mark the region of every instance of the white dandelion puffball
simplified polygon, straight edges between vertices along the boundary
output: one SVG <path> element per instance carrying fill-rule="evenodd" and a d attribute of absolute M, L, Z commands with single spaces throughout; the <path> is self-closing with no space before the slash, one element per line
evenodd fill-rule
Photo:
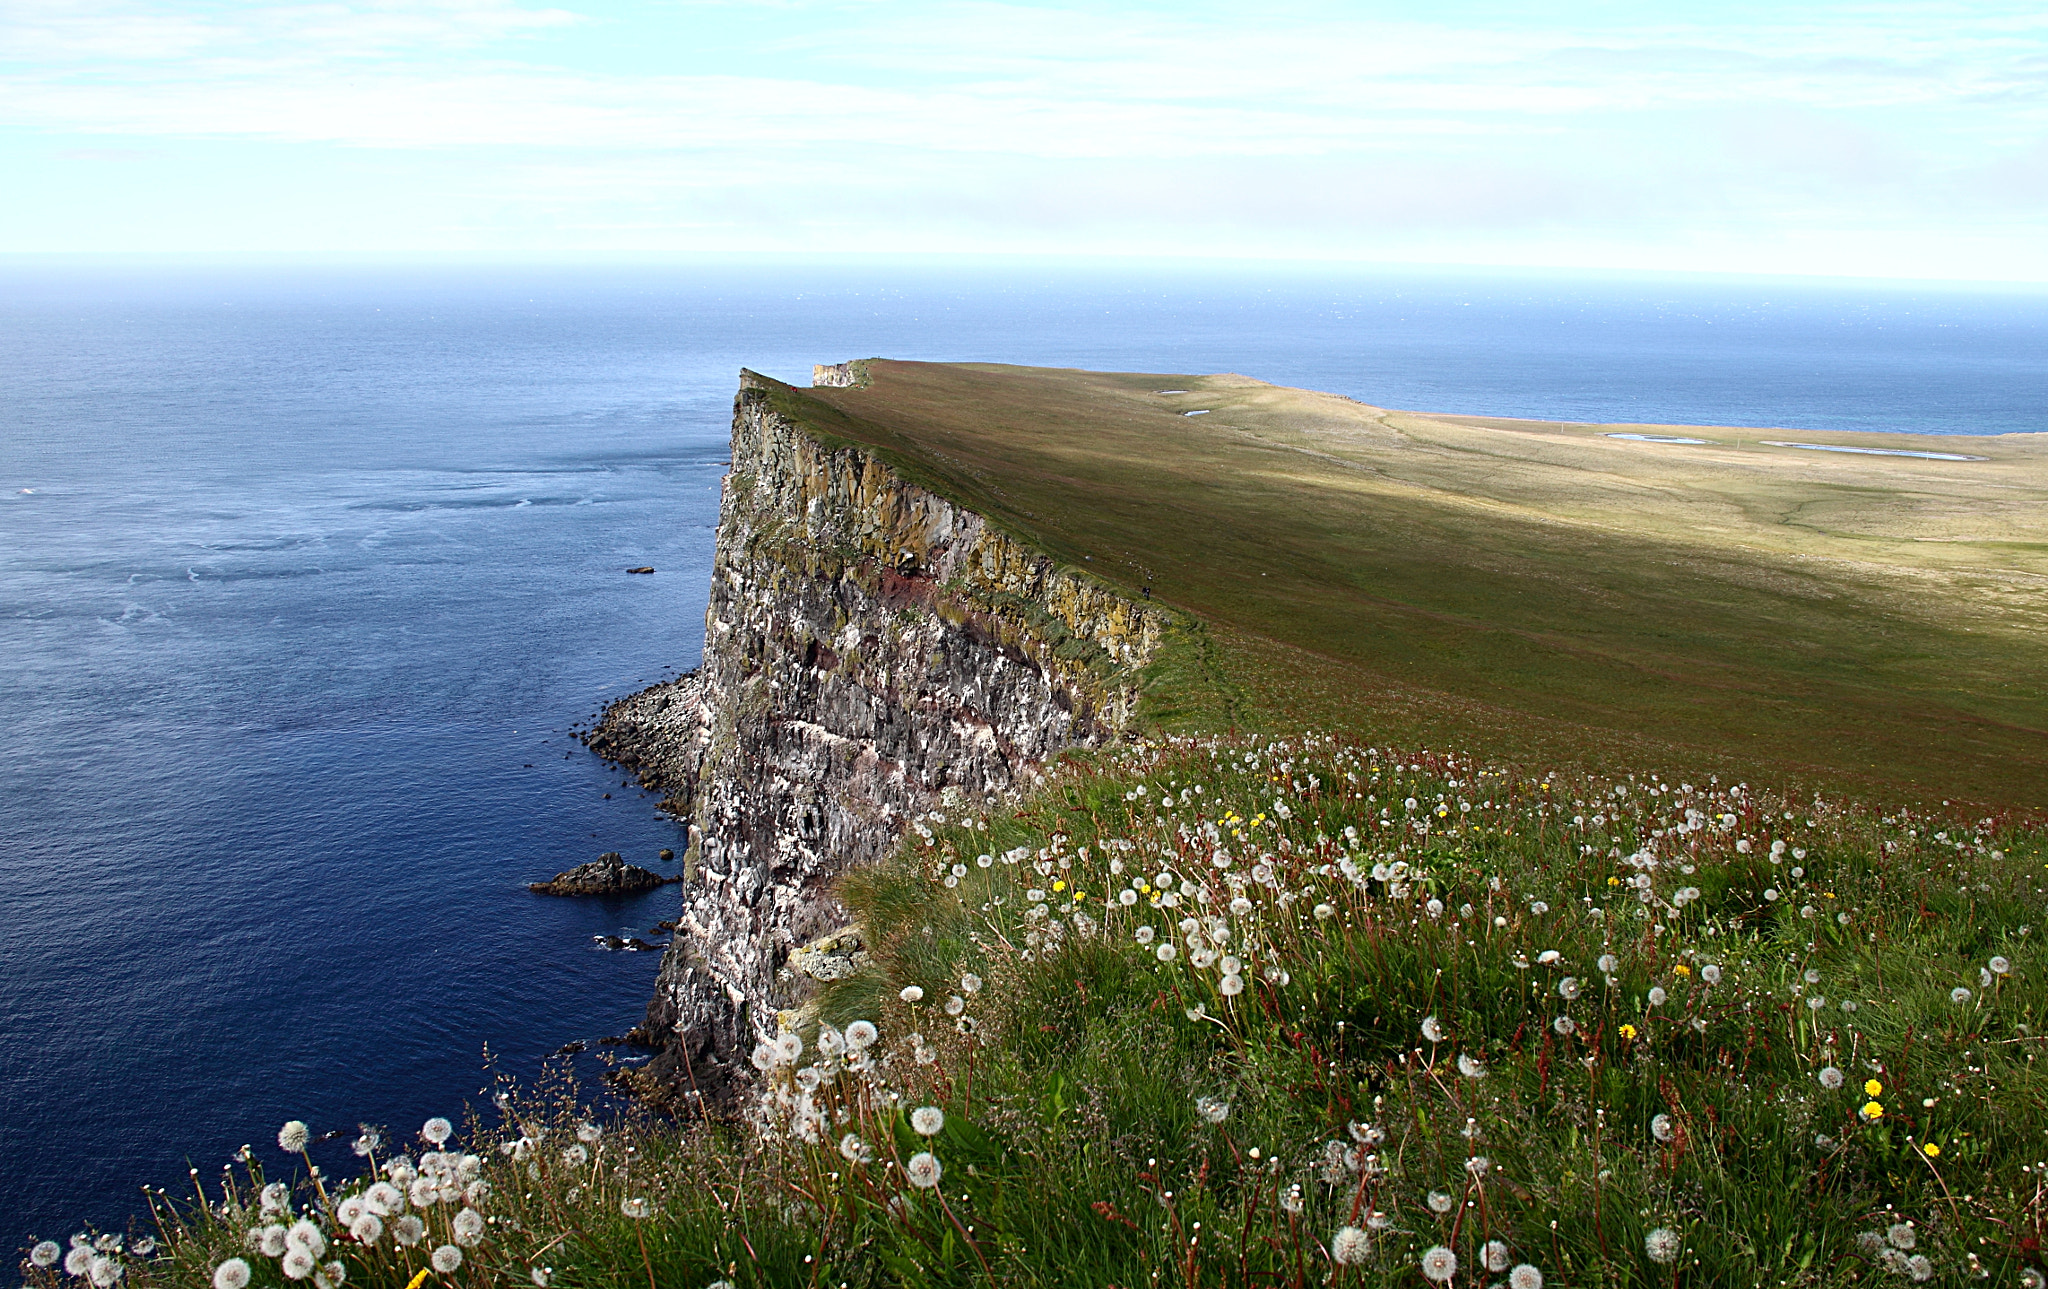
<path fill-rule="evenodd" d="M 929 1137 L 936 1135 L 943 1129 L 945 1118 L 943 1111 L 935 1106 L 923 1106 L 912 1110 L 910 1121 L 914 1131 L 922 1136 Z"/>
<path fill-rule="evenodd" d="M 587 1148 L 580 1144 L 572 1144 L 564 1149 L 561 1153 L 562 1163 L 571 1168 L 579 1168 L 588 1161 L 589 1155 Z"/>
<path fill-rule="evenodd" d="M 553 1269 L 541 1266 L 530 1267 L 530 1280 L 539 1289 L 549 1289 Z"/>
<path fill-rule="evenodd" d="M 949 1016 L 958 1016 L 964 1012 L 966 1004 L 964 998 L 956 994 L 948 997 L 944 1005 L 944 1011 Z"/>
<path fill-rule="evenodd" d="M 578 1141 L 586 1145 L 595 1145 L 600 1139 L 603 1131 L 598 1125 L 587 1122 L 579 1123 L 576 1132 L 576 1136 Z"/>
<path fill-rule="evenodd" d="M 1436 1016 L 1431 1015 L 1424 1018 L 1420 1027 L 1420 1032 L 1425 1039 L 1432 1043 L 1444 1042 L 1445 1034 Z"/>
<path fill-rule="evenodd" d="M 1335 915 L 1336 911 L 1335 907 L 1327 902 L 1315 904 L 1311 914 L 1318 920 L 1327 920 Z"/>
<path fill-rule="evenodd" d="M 1541 1271 L 1533 1265 L 1525 1263 L 1516 1266 L 1510 1274 L 1508 1283 L 1511 1289 L 1541 1289 L 1544 1282 Z"/>
<path fill-rule="evenodd" d="M 1429 1193 L 1426 1201 L 1429 1208 L 1437 1214 L 1449 1213 L 1456 1204 L 1456 1198 L 1445 1191 L 1437 1190 Z"/>
<path fill-rule="evenodd" d="M 260 1205 L 263 1212 L 268 1214 L 282 1212 L 288 1198 L 288 1187 L 282 1182 L 272 1182 L 265 1185 L 260 1193 Z"/>
<path fill-rule="evenodd" d="M 1578 979 L 1574 977 L 1565 977 L 1559 982 L 1558 989 L 1559 995 L 1568 1001 L 1577 999 L 1581 992 L 1581 985 Z"/>
<path fill-rule="evenodd" d="M 453 1238 L 457 1244 L 467 1247 L 477 1244 L 484 1235 L 486 1223 L 482 1215 L 474 1209 L 466 1208 L 458 1213 L 452 1224 Z"/>
<path fill-rule="evenodd" d="M 286 1236 L 286 1228 L 280 1224 L 273 1224 L 252 1233 L 252 1245 L 255 1250 L 270 1258 L 281 1258 L 288 1247 Z"/>
<path fill-rule="evenodd" d="M 871 1157 L 865 1142 L 855 1133 L 849 1132 L 843 1136 L 839 1144 L 839 1153 L 851 1163 L 859 1164 L 867 1162 Z"/>
<path fill-rule="evenodd" d="M 375 1214 L 364 1211 L 349 1226 L 350 1237 L 366 1246 L 376 1244 L 383 1234 L 383 1223 L 381 1218 Z"/>
<path fill-rule="evenodd" d="M 1676 1126 L 1670 1115 L 1661 1113 L 1652 1118 L 1650 1126 L 1651 1134 L 1658 1142 L 1668 1144 L 1674 1141 L 1677 1135 Z"/>
<path fill-rule="evenodd" d="M 970 972 L 963 975 L 961 981 L 961 988 L 963 992 L 971 994 L 980 990 L 983 986 L 983 979 L 976 974 Z"/>
<path fill-rule="evenodd" d="M 1885 1233 L 1885 1239 L 1894 1248 L 1909 1251 L 1915 1248 L 1917 1243 L 1917 1233 L 1910 1223 L 1897 1223 L 1890 1226 Z"/>
<path fill-rule="evenodd" d="M 1486 1243 L 1481 1250 L 1481 1260 L 1486 1269 L 1496 1273 L 1508 1269 L 1511 1254 L 1506 1244 L 1498 1240 L 1493 1240 Z"/>
<path fill-rule="evenodd" d="M 1155 928 L 1148 923 L 1137 927 L 1134 933 L 1135 938 L 1140 945 L 1150 944 L 1156 937 L 1157 933 Z"/>
<path fill-rule="evenodd" d="M 1917 1282 L 1922 1282 L 1932 1279 L 1934 1272 L 1934 1267 L 1930 1259 L 1922 1255 L 1915 1255 L 1907 1259 L 1907 1270 L 1911 1279 Z"/>
<path fill-rule="evenodd" d="M 1225 1100 L 1211 1096 L 1204 1096 L 1197 1099 L 1195 1103 L 1198 1114 L 1208 1123 L 1219 1124 L 1227 1118 L 1230 1110 L 1230 1104 Z"/>
<path fill-rule="evenodd" d="M 1845 1077 L 1842 1071 L 1838 1067 L 1829 1066 L 1822 1069 L 1817 1076 L 1819 1082 L 1823 1088 L 1831 1091 L 1838 1090 L 1844 1085 Z"/>
<path fill-rule="evenodd" d="M 1619 964 L 1615 955 L 1608 953 L 1600 956 L 1596 963 L 1596 965 L 1602 974 L 1611 975 L 1617 970 Z"/>
<path fill-rule="evenodd" d="M 1561 1036 L 1568 1036 L 1574 1033 L 1577 1027 L 1573 1018 L 1567 1015 L 1559 1015 L 1552 1022 L 1552 1029 Z"/>
<path fill-rule="evenodd" d="M 313 1276 L 317 1266 L 315 1258 L 303 1247 L 291 1246 L 280 1263 L 280 1269 L 286 1278 L 292 1280 L 303 1280 Z"/>
<path fill-rule="evenodd" d="M 88 1268 L 88 1279 L 98 1289 L 110 1289 L 119 1277 L 117 1273 L 118 1264 L 105 1255 L 95 1255 L 90 1260 Z"/>
<path fill-rule="evenodd" d="M 460 1248 L 451 1244 L 438 1246 L 431 1254 L 431 1264 L 435 1270 L 444 1274 L 452 1273 L 462 1265 L 464 1256 Z"/>
<path fill-rule="evenodd" d="M 309 1220 L 302 1219 L 293 1224 L 286 1232 L 287 1246 L 305 1249 L 315 1260 L 325 1253 L 327 1242 L 319 1227 Z"/>
<path fill-rule="evenodd" d="M 1457 1059 L 1457 1068 L 1464 1077 L 1478 1079 L 1486 1076 L 1486 1068 L 1483 1063 L 1467 1054 L 1461 1053 Z"/>
<path fill-rule="evenodd" d="M 88 1244 L 75 1244 L 65 1256 L 63 1264 L 65 1271 L 75 1277 L 82 1277 L 88 1272 L 94 1252 Z"/>
<path fill-rule="evenodd" d="M 412 1215 L 405 1215 L 395 1221 L 392 1228 L 393 1238 L 400 1246 L 411 1247 L 418 1245 L 425 1237 L 425 1225 L 419 1217 Z"/>
<path fill-rule="evenodd" d="M 288 1122 L 280 1129 L 277 1140 L 280 1149 L 288 1153 L 298 1153 L 305 1150 L 310 1140 L 310 1131 L 308 1125 L 302 1121 L 293 1120 Z"/>
<path fill-rule="evenodd" d="M 1645 1255 L 1653 1262 L 1660 1264 L 1670 1264 L 1676 1260 L 1682 1248 L 1682 1237 L 1671 1228 L 1659 1227 L 1648 1232 L 1644 1239 Z"/>
<path fill-rule="evenodd" d="M 1961 1005 L 1969 1003 L 1973 995 L 1969 988 L 1957 986 L 1950 993 L 1951 1003 Z"/>
<path fill-rule="evenodd" d="M 2044 1276 L 2038 1268 L 2028 1267 L 2022 1270 L 2019 1283 L 2022 1289 L 2048 1289 L 2048 1276 Z"/>
<path fill-rule="evenodd" d="M 323 1289 L 331 1289 L 346 1282 L 347 1272 L 345 1265 L 338 1261 L 331 1261 L 325 1265 L 315 1277 L 316 1285 Z"/>
<path fill-rule="evenodd" d="M 1345 1226 L 1336 1232 L 1330 1242 L 1330 1254 L 1333 1261 L 1340 1265 L 1359 1265 L 1366 1261 L 1370 1252 L 1370 1239 L 1365 1231 L 1355 1226 Z"/>
<path fill-rule="evenodd" d="M 251 1272 L 248 1263 L 240 1257 L 228 1258 L 214 1269 L 212 1281 L 214 1289 L 246 1289 L 251 1280 Z"/>
<path fill-rule="evenodd" d="M 1447 1283 L 1456 1275 L 1458 1264 L 1456 1256 L 1448 1247 L 1434 1246 L 1423 1254 L 1420 1262 L 1422 1274 L 1429 1280 L 1436 1283 Z"/>
<path fill-rule="evenodd" d="M 1708 985 L 1716 985 L 1721 982 L 1723 975 L 1722 968 L 1717 965 L 1710 964 L 1702 967 L 1700 975 Z"/>
<path fill-rule="evenodd" d="M 900 999 L 905 1003 L 914 1005 L 920 1003 L 924 997 L 924 990 L 918 985 L 908 985 L 898 992 Z"/>
<path fill-rule="evenodd" d="M 2011 963 L 2005 956 L 1995 956 L 1989 959 L 1988 965 L 1989 969 L 1993 974 L 2001 976 L 2009 974 L 2011 970 Z"/>
<path fill-rule="evenodd" d="M 453 1131 L 452 1125 L 448 1119 L 437 1116 L 428 1119 L 423 1125 L 420 1134 L 423 1139 L 436 1146 L 444 1144 L 450 1137 Z"/>
<path fill-rule="evenodd" d="M 1169 942 L 1158 944 L 1155 954 L 1160 962 L 1172 962 L 1177 955 L 1176 946 Z"/>
<path fill-rule="evenodd" d="M 920 1152 L 911 1157 L 904 1166 L 905 1175 L 912 1185 L 921 1189 L 931 1189 L 939 1185 L 944 1170 L 936 1156 L 929 1152 Z"/>
<path fill-rule="evenodd" d="M 46 1269 L 55 1265 L 64 1251 L 56 1242 L 46 1240 L 35 1245 L 29 1257 L 36 1267 Z"/>
<path fill-rule="evenodd" d="M 845 1038 L 849 1046 L 857 1050 L 871 1045 L 878 1040 L 879 1034 L 876 1026 L 865 1020 L 856 1020 L 846 1027 Z"/>
<path fill-rule="evenodd" d="M 1465 1166 L 1467 1172 L 1476 1177 L 1482 1177 L 1490 1170 L 1491 1162 L 1489 1157 L 1482 1155 L 1476 1155 L 1467 1159 Z"/>
<path fill-rule="evenodd" d="M 389 1182 L 379 1181 L 371 1186 L 363 1193 L 364 1210 L 381 1217 L 389 1217 L 403 1209 L 405 1201 L 404 1193 Z"/>
<path fill-rule="evenodd" d="M 785 1064 L 793 1064 L 801 1057 L 804 1047 L 802 1039 L 794 1033 L 782 1033 L 773 1042 L 776 1060 Z"/>
<path fill-rule="evenodd" d="M 1653 986 L 1648 993 L 1648 1003 L 1653 1006 L 1662 1006 L 1668 999 L 1668 993 L 1660 986 Z"/>
<path fill-rule="evenodd" d="M 1243 980 L 1241 976 L 1236 974 L 1229 974 L 1221 977 L 1218 983 L 1218 992 L 1225 997 L 1234 997 L 1242 993 L 1243 987 Z"/>

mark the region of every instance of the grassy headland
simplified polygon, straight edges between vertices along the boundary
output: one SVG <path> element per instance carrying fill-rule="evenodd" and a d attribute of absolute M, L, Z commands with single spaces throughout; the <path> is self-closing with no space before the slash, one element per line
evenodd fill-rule
<path fill-rule="evenodd" d="M 1766 438 L 1926 449 L 1927 440 L 1704 430 L 1698 446 L 1606 438 L 1629 430 L 1395 413 L 1237 378 L 1121 375 L 874 362 L 867 389 L 778 391 L 785 409 L 824 435 L 857 441 L 1073 565 L 1186 610 L 1195 626 L 1154 669 L 1151 732 L 1133 745 L 1066 759 L 1030 799 L 920 817 L 893 857 L 844 881 L 873 960 L 755 1052 L 761 1085 L 737 1123 L 678 1126 L 629 1115 L 601 1124 L 569 1084 L 506 1090 L 483 1119 L 359 1141 L 363 1162 L 274 1183 L 254 1159 L 157 1202 L 163 1244 L 49 1245 L 23 1264 L 35 1284 L 125 1273 L 130 1283 L 623 1286 L 1168 1285 L 1742 1286 L 1984 1282 L 2041 1289 L 2048 1224 L 2048 959 L 2035 954 L 2048 879 L 2043 631 L 2048 446 L 2031 440 L 1936 441 L 1987 462 L 1935 462 L 1769 448 Z"/>

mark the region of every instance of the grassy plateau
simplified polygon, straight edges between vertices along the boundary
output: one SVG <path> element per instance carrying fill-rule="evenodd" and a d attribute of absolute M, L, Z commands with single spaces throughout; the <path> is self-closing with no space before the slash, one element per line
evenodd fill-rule
<path fill-rule="evenodd" d="M 222 1170 L 149 1195 L 150 1219 L 127 1232 L 60 1233 L 23 1256 L 28 1284 L 689 1286 L 1073 1285 L 1750 1286 L 1922 1283 L 2048 1287 L 2048 955 L 2034 956 L 2048 893 L 2047 699 L 2048 443 L 1548 424 L 1395 412 L 1231 376 L 1128 375 L 874 361 L 866 388 L 777 391 L 785 409 L 827 440 L 855 441 L 1071 565 L 1184 612 L 1190 626 L 1150 673 L 1147 728 L 1125 745 L 1065 758 L 1027 798 L 950 806 L 916 820 L 891 858 L 843 879 L 872 960 L 756 1046 L 757 1086 L 730 1121 L 675 1125 L 593 1100 L 564 1076 L 502 1089 L 467 1118 L 315 1148 L 301 1123 Z M 1772 441 L 1981 456 L 1956 462 L 1773 446 Z"/>

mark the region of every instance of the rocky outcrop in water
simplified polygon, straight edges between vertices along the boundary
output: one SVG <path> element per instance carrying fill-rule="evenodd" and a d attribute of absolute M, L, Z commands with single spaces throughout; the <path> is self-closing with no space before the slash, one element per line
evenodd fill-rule
<path fill-rule="evenodd" d="M 590 748 L 632 770 L 691 823 L 683 904 L 641 1035 L 664 1050 L 633 1078 L 644 1095 L 717 1099 L 747 1074 L 743 1054 L 825 977 L 856 969 L 860 937 L 831 895 L 835 877 L 886 852 L 916 816 L 948 802 L 981 801 L 1029 782 L 1049 755 L 1119 736 L 1135 722 L 1141 671 L 1170 625 L 1166 614 L 1061 565 L 937 494 L 905 481 L 872 451 L 806 430 L 803 393 L 750 373 L 741 373 L 706 622 L 704 662 L 696 672 L 613 703 L 587 738 Z"/>
<path fill-rule="evenodd" d="M 528 884 L 533 893 L 560 896 L 599 896 L 634 894 L 682 879 L 663 876 L 650 870 L 627 863 L 618 852 L 606 852 L 596 860 L 558 874 L 551 881 Z"/>

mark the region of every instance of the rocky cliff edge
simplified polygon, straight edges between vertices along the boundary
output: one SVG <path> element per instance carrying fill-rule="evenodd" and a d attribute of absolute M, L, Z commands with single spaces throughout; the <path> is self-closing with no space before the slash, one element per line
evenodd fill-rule
<path fill-rule="evenodd" d="M 636 772 L 691 824 L 683 904 L 641 1035 L 661 1052 L 631 1079 L 642 1095 L 681 1106 L 723 1099 L 751 1072 L 742 1058 L 759 1035 L 775 1033 L 820 981 L 848 969 L 861 941 L 831 893 L 835 877 L 886 852 L 923 811 L 1027 787 L 1049 755 L 1119 737 L 1135 725 L 1142 671 L 1173 624 L 1170 613 L 1066 567 L 931 490 L 908 482 L 873 448 L 813 429 L 804 392 L 743 370 L 733 418 L 731 468 L 724 481 L 702 664 L 696 672 L 613 703 L 587 740 L 593 750 Z M 846 365 L 832 368 L 834 384 L 853 384 Z"/>

